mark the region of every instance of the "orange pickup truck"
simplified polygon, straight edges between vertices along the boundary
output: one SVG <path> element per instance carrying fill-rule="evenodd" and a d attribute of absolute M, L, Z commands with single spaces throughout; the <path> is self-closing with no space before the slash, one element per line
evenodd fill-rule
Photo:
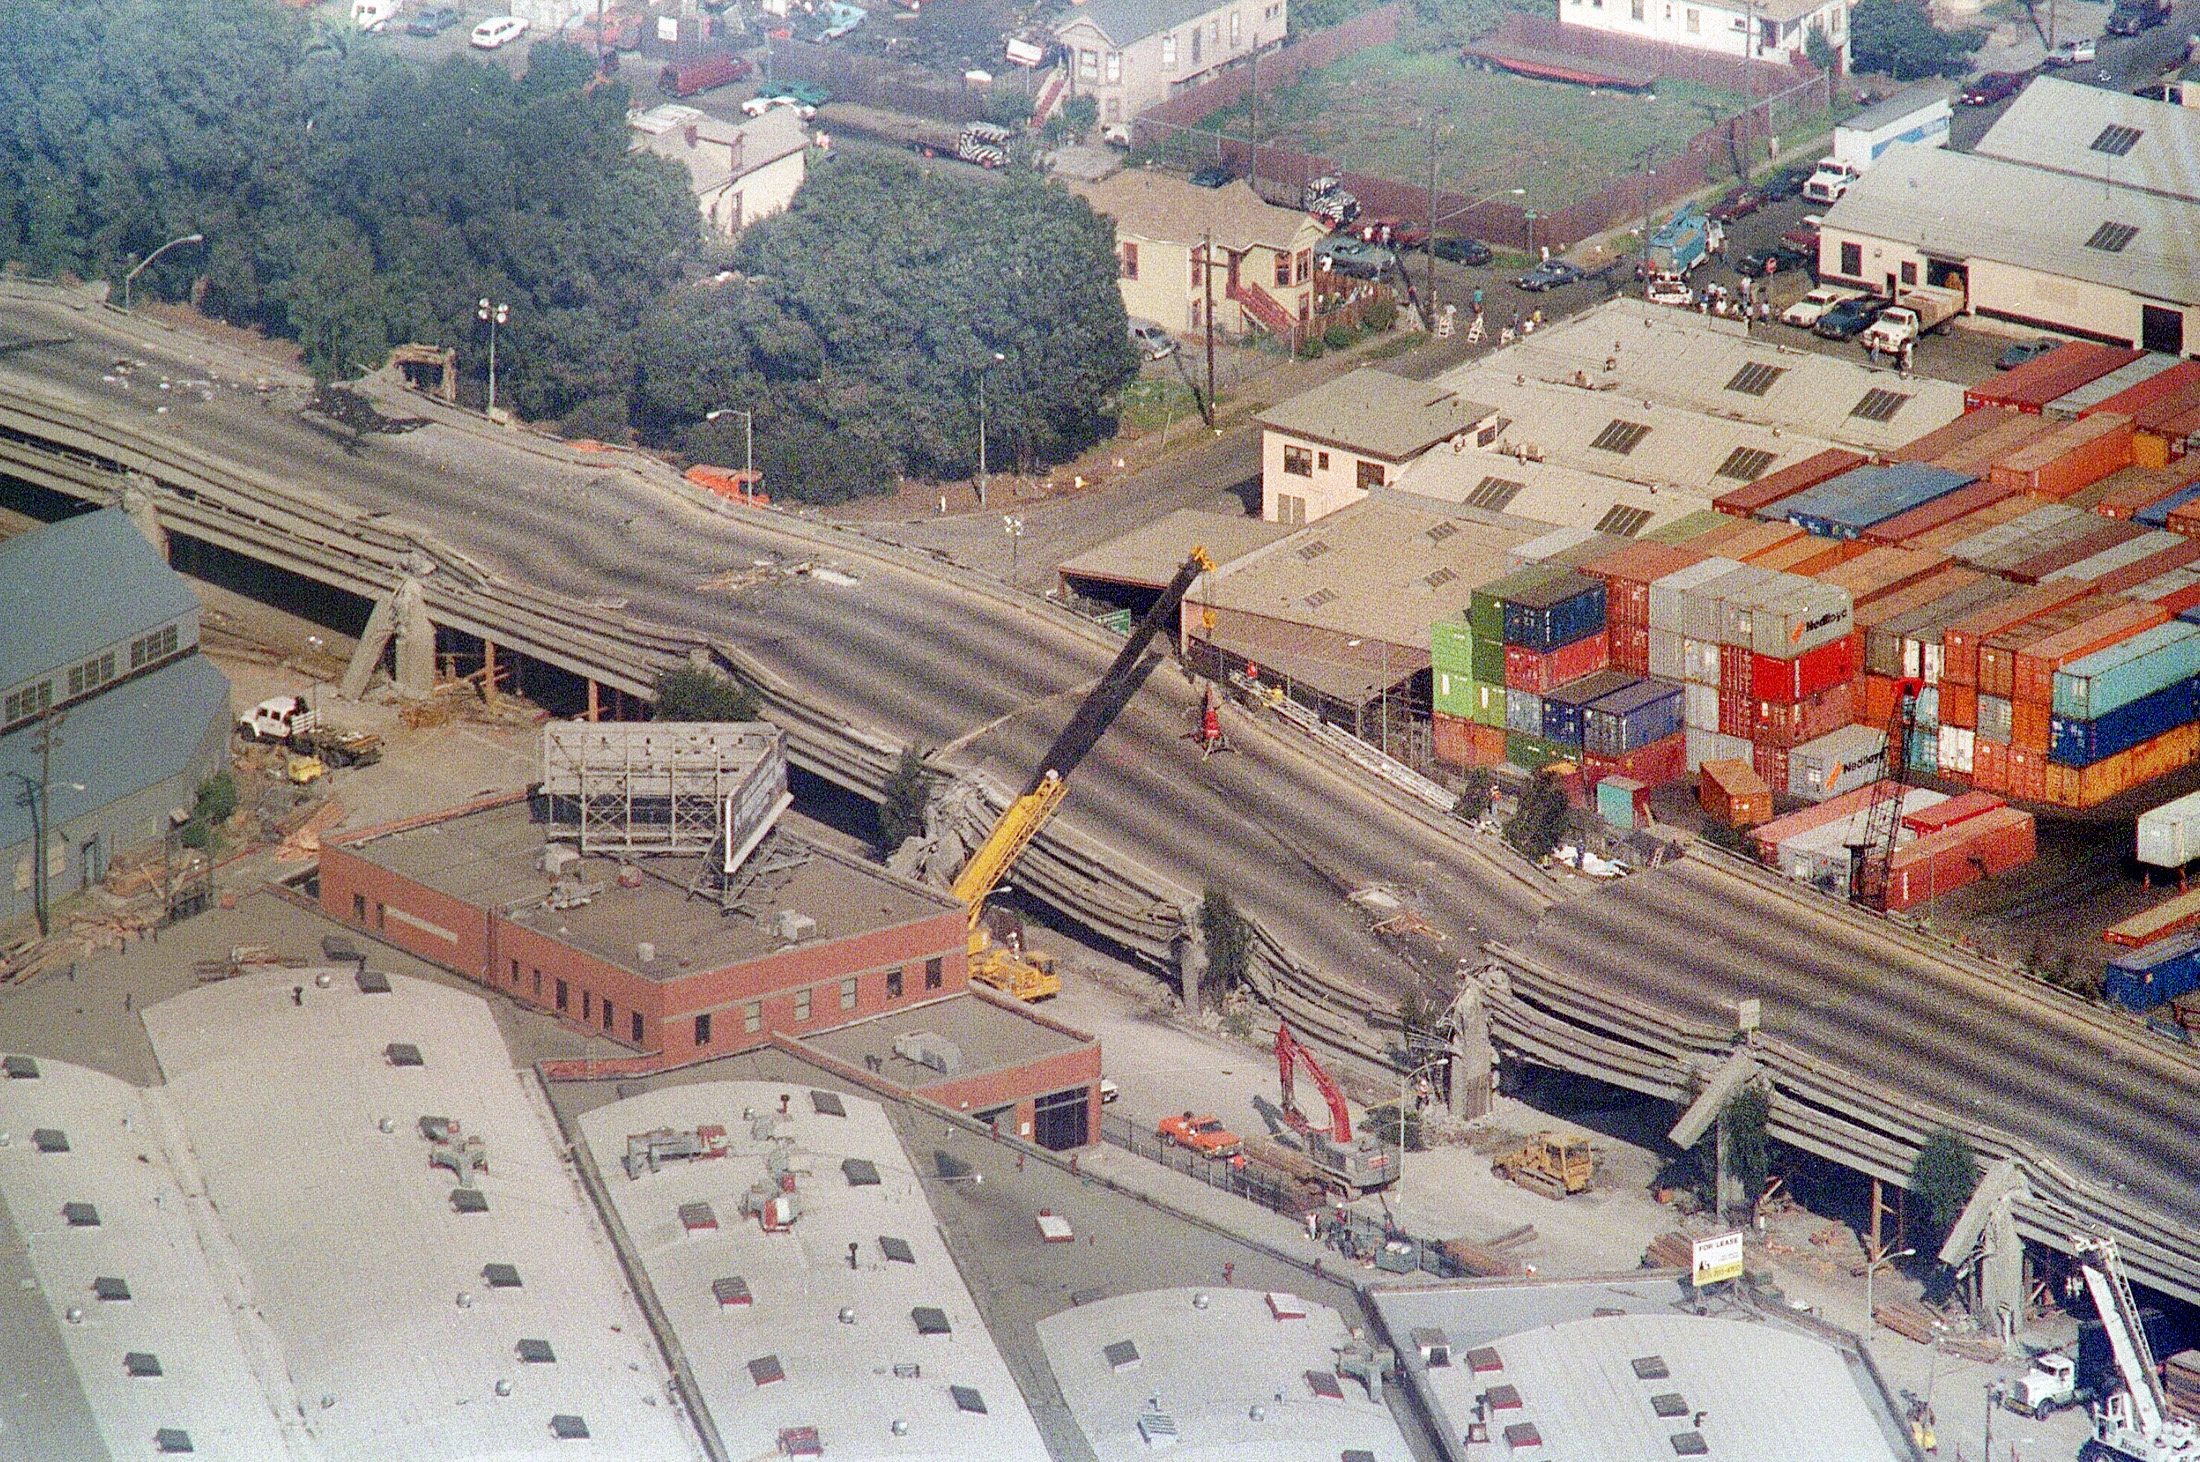
<path fill-rule="evenodd" d="M 1246 1161 L 1242 1139 L 1224 1127 L 1220 1119 L 1211 1114 L 1199 1115 L 1186 1111 L 1181 1114 L 1165 1117 L 1159 1124 L 1159 1135 L 1164 1143 L 1184 1146 L 1209 1157 L 1227 1159 L 1235 1166 L 1244 1166 Z"/>

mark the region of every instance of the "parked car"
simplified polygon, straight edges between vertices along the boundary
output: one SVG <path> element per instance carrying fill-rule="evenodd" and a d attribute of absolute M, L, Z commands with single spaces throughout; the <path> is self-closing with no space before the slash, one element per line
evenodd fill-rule
<path fill-rule="evenodd" d="M 828 89 L 807 81 L 797 80 L 768 84 L 758 94 L 767 97 L 789 97 L 802 104 L 814 108 L 821 108 L 829 103 L 832 95 Z"/>
<path fill-rule="evenodd" d="M 1731 223 L 1757 212 L 1763 204 L 1765 198 L 1759 189 L 1747 186 L 1733 188 L 1707 210 L 1709 219 L 1724 224 Z"/>
<path fill-rule="evenodd" d="M 1813 327 L 1814 333 L 1823 338 L 1840 341 L 1852 340 L 1871 325 L 1889 302 L 1873 296 L 1863 295 L 1844 300 L 1826 311 Z"/>
<path fill-rule="evenodd" d="M 1192 173 L 1188 181 L 1194 186 L 1210 189 L 1219 189 L 1226 186 L 1237 178 L 1234 170 L 1226 164 L 1214 164 Z"/>
<path fill-rule="evenodd" d="M 2163 23 L 2169 18 L 2171 8 L 2170 0 L 2118 0 L 2106 22 L 2105 29 L 2108 34 L 2121 36 L 2136 35 L 2144 30 Z"/>
<path fill-rule="evenodd" d="M 1859 291 L 1830 287 L 1821 287 L 1813 289 L 1786 309 L 1781 316 L 1782 322 L 1791 326 L 1808 329 L 1815 326 L 1824 315 L 1841 303 L 1858 297 Z"/>
<path fill-rule="evenodd" d="M 1781 234 L 1781 242 L 1801 250 L 1815 254 L 1824 217 L 1818 213 L 1803 216 L 1796 226 Z"/>
<path fill-rule="evenodd" d="M 1134 318 L 1128 323 L 1129 339 L 1147 360 L 1163 359 L 1178 350 L 1178 343 L 1163 326 L 1153 322 Z"/>
<path fill-rule="evenodd" d="M 528 30 L 530 22 L 524 18 L 506 15 L 491 18 L 480 22 L 470 34 L 469 41 L 473 47 L 486 50 L 496 50 L 517 39 Z"/>
<path fill-rule="evenodd" d="M 816 108 L 785 95 L 752 97 L 743 102 L 740 109 L 745 116 L 752 118 L 761 117 L 771 110 L 782 108 L 793 110 L 802 121 L 810 121 L 816 117 Z"/>
<path fill-rule="evenodd" d="M 1580 282 L 1586 277 L 1582 270 L 1564 261 L 1554 259 L 1543 262 L 1513 281 L 1514 287 L 1531 292 L 1542 292 Z"/>
<path fill-rule="evenodd" d="M 1776 171 L 1760 185 L 1763 201 L 1768 204 L 1782 202 L 1799 196 L 1813 169 L 1807 166 L 1793 165 Z"/>
<path fill-rule="evenodd" d="M 2097 58 L 2097 45 L 2093 38 L 2067 40 L 2045 57 L 2044 66 L 2060 68 L 2095 64 Z"/>
<path fill-rule="evenodd" d="M 406 25 L 407 34 L 417 37 L 432 38 L 455 26 L 462 19 L 462 13 L 457 7 L 448 5 L 430 5 L 418 12 Z"/>
<path fill-rule="evenodd" d="M 1332 234 L 1315 245 L 1314 254 L 1318 266 L 1325 264 L 1335 272 L 1354 278 L 1378 279 L 1397 266 L 1397 255 L 1390 249 L 1344 234 Z"/>
<path fill-rule="evenodd" d="M 1353 220 L 1352 232 L 1364 241 L 1380 244 L 1401 252 L 1416 250 L 1425 246 L 1428 240 L 1428 230 L 1424 225 L 1397 217 L 1361 218 Z"/>
<path fill-rule="evenodd" d="M 1236 1166 L 1244 1165 L 1243 1140 L 1228 1130 L 1215 1115 L 1187 1112 L 1162 1118 L 1157 1132 L 1164 1145 L 1180 1145 L 1209 1157 L 1229 1159 Z"/>
<path fill-rule="evenodd" d="M 1668 273 L 1656 273 L 1649 277 L 1646 284 L 1645 297 L 1648 303 L 1685 308 L 1695 304 L 1695 292 L 1680 275 Z"/>
<path fill-rule="evenodd" d="M 2023 89 L 2033 73 L 2029 72 L 1996 71 L 1983 73 L 1961 92 L 1958 99 L 1962 105 L 1977 107 L 1993 105 L 2014 95 Z"/>
<path fill-rule="evenodd" d="M 2055 349 L 2062 342 L 2044 337 L 2015 343 L 2005 348 L 1997 357 L 1994 363 L 1996 370 L 2011 370 Z"/>
<path fill-rule="evenodd" d="M 1753 251 L 1742 257 L 1735 266 L 1738 272 L 1746 278 L 1760 278 L 1798 268 L 1809 269 L 1816 263 L 1816 252 L 1781 244 Z"/>
<path fill-rule="evenodd" d="M 1493 252 L 1487 244 L 1473 238 L 1441 237 L 1434 240 L 1431 248 L 1437 258 L 1449 262 L 1467 265 L 1487 265 L 1494 258 Z"/>

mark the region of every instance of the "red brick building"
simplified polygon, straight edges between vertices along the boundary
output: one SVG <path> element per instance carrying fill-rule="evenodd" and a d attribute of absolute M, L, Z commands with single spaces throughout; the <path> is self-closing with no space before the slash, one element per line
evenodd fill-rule
<path fill-rule="evenodd" d="M 528 798 L 514 797 L 324 838 L 319 872 L 320 904 L 328 916 L 650 1058 L 650 1067 L 676 1065 L 857 1026 L 866 1033 L 819 1047 L 901 1086 L 961 1110 L 999 1115 L 1003 1130 L 1071 1146 L 1097 1140 L 1100 1051 L 1096 1040 L 1005 1001 L 972 994 L 967 971 L 967 915 L 952 897 L 806 839 L 784 822 L 743 866 L 732 898 L 693 890 L 696 856 L 579 857 L 553 841 Z M 893 1036 L 932 1031 L 936 1066 L 894 1054 Z"/>

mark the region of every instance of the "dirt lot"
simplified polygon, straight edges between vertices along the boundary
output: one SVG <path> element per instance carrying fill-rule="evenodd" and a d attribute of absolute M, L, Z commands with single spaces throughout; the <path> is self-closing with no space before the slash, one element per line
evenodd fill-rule
<path fill-rule="evenodd" d="M 1741 98 L 1688 81 L 1665 81 L 1643 96 L 1467 69 L 1449 52 L 1410 52 L 1394 44 L 1374 47 L 1261 98 L 1262 139 L 1320 154 L 1343 167 L 1423 183 L 1428 171 L 1427 117 L 1438 108 L 1448 109 L 1438 170 L 1443 187 L 1476 192 L 1522 186 L 1529 207 L 1561 207 L 1627 171 L 1632 157 L 1647 148 L 1656 156 L 1671 156 L 1694 134 L 1737 111 Z M 1251 118 L 1243 108 L 1214 118 L 1230 135 L 1243 135 Z"/>

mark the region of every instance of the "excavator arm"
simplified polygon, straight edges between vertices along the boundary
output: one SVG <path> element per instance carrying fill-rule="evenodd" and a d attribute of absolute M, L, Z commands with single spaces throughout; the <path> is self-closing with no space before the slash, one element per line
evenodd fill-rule
<path fill-rule="evenodd" d="M 1289 1032 L 1287 1024 L 1279 1023 L 1275 1047 L 1283 1109 L 1288 1120 L 1302 1131 L 1311 1127 L 1293 1102 L 1294 1063 L 1302 1063 L 1327 1102 L 1331 1119 L 1328 1135 L 1331 1142 L 1341 1147 L 1349 1147 L 1353 1140 L 1348 1109 L 1342 1091 L 1317 1062 L 1310 1051 Z"/>

